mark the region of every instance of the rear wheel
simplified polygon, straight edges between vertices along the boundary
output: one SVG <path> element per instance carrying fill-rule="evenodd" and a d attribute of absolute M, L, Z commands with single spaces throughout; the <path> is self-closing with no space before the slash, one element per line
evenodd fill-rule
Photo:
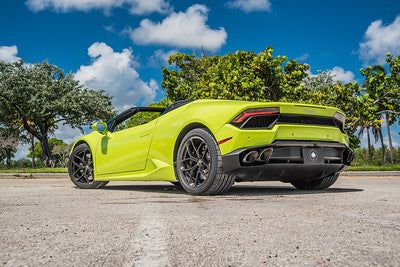
<path fill-rule="evenodd" d="M 68 171 L 71 181 L 78 187 L 84 189 L 92 189 L 101 188 L 105 186 L 109 181 L 94 181 L 94 169 L 92 153 L 90 148 L 87 144 L 83 143 L 75 147 L 70 156 L 68 164 Z"/>
<path fill-rule="evenodd" d="M 175 168 L 177 177 L 181 185 L 189 194 L 198 195 L 206 195 L 221 194 L 229 190 L 234 182 L 234 177 L 223 173 L 222 157 L 217 143 L 212 135 L 206 129 L 198 128 L 187 133 L 181 142 L 178 149 Z"/>
<path fill-rule="evenodd" d="M 320 190 L 325 189 L 329 187 L 335 183 L 338 178 L 339 174 L 334 175 L 315 180 L 307 181 L 302 181 L 292 182 L 291 184 L 298 189 L 303 190 Z"/>

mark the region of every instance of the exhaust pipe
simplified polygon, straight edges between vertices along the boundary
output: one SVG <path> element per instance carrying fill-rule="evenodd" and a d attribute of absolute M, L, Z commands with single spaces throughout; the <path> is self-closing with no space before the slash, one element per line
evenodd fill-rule
<path fill-rule="evenodd" d="M 256 150 L 248 152 L 244 157 L 243 160 L 244 163 L 251 163 L 258 159 L 259 155 L 259 154 Z"/>
<path fill-rule="evenodd" d="M 258 158 L 257 159 L 258 161 L 267 162 L 268 162 L 271 157 L 273 152 L 273 148 L 268 148 L 266 149 L 265 149 L 260 153 Z"/>

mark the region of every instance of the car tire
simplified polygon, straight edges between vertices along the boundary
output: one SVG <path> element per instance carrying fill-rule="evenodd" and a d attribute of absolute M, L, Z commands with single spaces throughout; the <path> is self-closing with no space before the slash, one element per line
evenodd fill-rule
<path fill-rule="evenodd" d="M 197 128 L 188 132 L 184 137 L 180 143 L 176 155 L 175 172 L 178 180 L 185 191 L 193 195 L 209 195 L 222 194 L 228 191 L 234 183 L 234 177 L 223 173 L 223 165 L 221 153 L 218 145 L 214 137 L 207 129 L 201 128 Z"/>
<path fill-rule="evenodd" d="M 71 180 L 78 188 L 85 189 L 96 189 L 103 188 L 109 181 L 94 181 L 94 169 L 92 153 L 90 147 L 86 143 L 82 143 L 74 148 L 69 158 L 68 165 L 68 172 Z"/>
<path fill-rule="evenodd" d="M 298 189 L 303 190 L 322 190 L 327 188 L 334 184 L 338 178 L 339 174 L 334 175 L 315 180 L 307 181 L 300 181 L 292 182 L 291 184 Z"/>

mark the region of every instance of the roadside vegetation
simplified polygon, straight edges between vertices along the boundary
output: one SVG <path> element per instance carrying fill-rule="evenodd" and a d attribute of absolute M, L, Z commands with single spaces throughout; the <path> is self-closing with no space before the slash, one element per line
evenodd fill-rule
<path fill-rule="evenodd" d="M 68 173 L 67 168 L 61 168 L 57 167 L 53 168 L 32 168 L 26 167 L 28 168 L 16 168 L 4 169 L 0 169 L 0 173 Z"/>
<path fill-rule="evenodd" d="M 346 171 L 400 171 L 400 164 L 391 164 L 387 166 L 372 166 L 368 165 L 360 166 L 352 166 Z"/>
<path fill-rule="evenodd" d="M 369 165 L 391 165 L 398 164 L 398 148 L 393 147 L 390 128 L 394 124 L 400 123 L 400 56 L 394 57 L 388 52 L 385 66 L 376 65 L 361 68 L 360 72 L 364 78 L 361 84 L 357 82 L 345 83 L 335 80 L 330 71 L 321 72 L 317 75 L 309 75 L 309 65 L 289 59 L 285 56 L 273 56 L 273 47 L 269 47 L 258 53 L 250 51 L 239 51 L 221 56 L 193 55 L 178 53 L 169 57 L 169 67 L 162 67 L 163 80 L 161 84 L 166 93 L 166 98 L 159 103 L 152 103 L 151 106 L 165 106 L 175 101 L 185 99 L 226 99 L 241 100 L 295 102 L 324 105 L 338 107 L 347 114 L 345 130 L 350 138 L 350 147 L 357 151 L 354 166 Z M 86 89 L 76 81 L 71 73 L 67 74 L 56 66 L 45 61 L 41 63 L 26 64 L 21 60 L 14 63 L 0 62 L 0 167 L 5 169 L 18 168 L 65 167 L 70 146 L 62 141 L 52 137 L 60 122 L 79 129 L 99 120 L 105 121 L 115 115 L 110 96 L 104 91 Z M 31 145 L 28 157 L 13 161 L 17 146 L 25 143 Z M 151 119 L 151 116 L 130 118 L 123 127 L 130 127 Z M 362 136 L 367 136 L 366 144 L 360 149 Z M 387 142 L 383 137 L 382 130 L 384 126 L 388 134 Z M 377 142 L 382 149 L 374 150 Z"/>

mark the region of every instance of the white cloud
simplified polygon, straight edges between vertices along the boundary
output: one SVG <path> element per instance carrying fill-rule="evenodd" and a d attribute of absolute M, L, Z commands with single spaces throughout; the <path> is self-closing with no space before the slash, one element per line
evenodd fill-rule
<path fill-rule="evenodd" d="M 145 45 L 157 44 L 178 47 L 200 48 L 204 48 L 208 50 L 218 49 L 226 42 L 227 34 L 224 28 L 221 27 L 217 30 L 210 29 L 206 22 L 208 18 L 208 10 L 207 6 L 195 4 L 188 8 L 186 12 L 172 13 L 161 22 L 159 23 L 152 22 L 151 20 L 147 19 L 141 20 L 140 27 L 130 31 L 130 36 L 133 41 L 138 44 Z"/>
<path fill-rule="evenodd" d="M 163 14 L 171 12 L 172 10 L 171 6 L 170 6 L 168 1 L 162 0 L 134 0 L 136 1 L 132 1 L 132 5 L 130 9 L 130 13 L 133 14 L 140 15 L 145 14 L 149 14 L 155 12 Z"/>
<path fill-rule="evenodd" d="M 125 49 L 121 52 L 116 52 L 110 47 L 104 43 L 96 42 L 89 47 L 88 54 L 92 59 L 92 64 L 86 66 L 82 65 L 75 75 L 76 79 L 89 88 L 94 89 L 102 89 L 108 91 L 113 97 L 113 104 L 120 110 L 126 107 L 131 107 L 137 104 L 146 104 L 154 100 L 159 88 L 157 82 L 153 80 L 147 83 L 140 79 L 139 75 L 135 68 L 138 64 L 134 59 L 131 49 Z"/>
<path fill-rule="evenodd" d="M 80 130 L 76 128 L 72 128 L 72 127 L 68 125 L 64 125 L 61 123 L 60 122 L 57 126 L 59 127 L 55 130 L 54 135 L 57 139 L 62 139 L 65 143 L 70 144 L 74 143 L 77 139 L 84 135 Z"/>
<path fill-rule="evenodd" d="M 24 144 L 17 146 L 17 150 L 15 154 L 14 155 L 14 160 L 23 159 L 28 159 L 27 155 L 30 153 L 29 150 L 30 144 Z M 35 141 L 37 141 L 36 138 Z"/>
<path fill-rule="evenodd" d="M 400 142 L 398 133 L 394 131 L 390 131 L 391 133 L 392 144 L 393 148 L 397 148 L 400 147 Z M 389 148 L 389 139 L 387 135 L 385 138 L 384 136 L 384 142 Z M 390 159 L 390 155 L 389 153 L 389 157 Z"/>
<path fill-rule="evenodd" d="M 116 31 L 113 25 L 109 25 L 107 26 L 103 26 L 104 29 L 108 32 L 115 33 Z"/>
<path fill-rule="evenodd" d="M 336 66 L 331 70 L 326 70 L 329 71 L 333 81 L 336 82 L 336 81 L 340 81 L 344 83 L 349 83 L 355 81 L 354 77 L 355 77 L 354 73 L 350 71 L 345 71 L 343 68 Z M 311 67 L 310 69 L 306 71 L 309 77 L 315 77 L 319 75 L 319 73 L 322 73 L 321 69 L 320 71 L 319 69 L 317 74 L 313 74 L 311 71 Z"/>
<path fill-rule="evenodd" d="M 14 62 L 20 60 L 20 58 L 16 56 L 18 52 L 17 46 L 15 45 L 13 46 L 0 46 L 0 61 L 10 62 Z"/>
<path fill-rule="evenodd" d="M 176 50 L 172 50 L 165 52 L 165 51 L 161 49 L 157 49 L 149 59 L 148 62 L 150 66 L 154 66 L 158 67 L 161 65 L 168 66 L 168 60 L 169 56 L 178 53 L 178 51 Z"/>
<path fill-rule="evenodd" d="M 121 8 L 125 7 L 129 8 L 130 14 L 140 15 L 149 14 L 155 12 L 163 14 L 170 12 L 171 8 L 167 0 L 27 0 L 26 4 L 32 11 L 37 12 L 47 9 L 50 9 L 59 12 L 65 13 L 73 11 L 86 11 L 97 9 L 104 10 L 105 13 L 109 13 L 113 8 Z"/>
<path fill-rule="evenodd" d="M 395 20 L 390 24 L 386 26 L 382 24 L 382 20 L 377 20 L 371 23 L 364 35 L 363 40 L 360 44 L 359 52 L 359 56 L 361 60 L 363 60 L 365 64 L 369 64 L 369 62 L 376 63 L 382 65 L 385 63 L 386 55 L 389 52 L 396 56 L 400 54 L 400 16 L 397 16 Z"/>
<path fill-rule="evenodd" d="M 295 58 L 297 61 L 303 61 L 307 59 L 308 59 L 309 55 L 310 54 L 306 53 L 304 54 L 299 57 Z"/>
<path fill-rule="evenodd" d="M 314 75 L 311 71 L 311 66 L 306 63 L 304 64 L 309 66 L 309 68 L 310 69 L 306 70 L 306 74 L 307 73 L 309 77 L 314 77 L 318 75 L 319 74 Z"/>
<path fill-rule="evenodd" d="M 343 68 L 336 66 L 331 70 L 332 77 L 334 81 L 341 81 L 344 83 L 349 83 L 354 81 L 354 76 L 356 75 L 350 71 L 345 71 Z"/>
<path fill-rule="evenodd" d="M 270 12 L 271 10 L 271 4 L 269 0 L 234 0 L 236 1 L 231 1 L 226 3 L 228 7 L 236 9 L 240 9 L 246 13 L 252 12 L 255 11 L 266 11 Z"/>

